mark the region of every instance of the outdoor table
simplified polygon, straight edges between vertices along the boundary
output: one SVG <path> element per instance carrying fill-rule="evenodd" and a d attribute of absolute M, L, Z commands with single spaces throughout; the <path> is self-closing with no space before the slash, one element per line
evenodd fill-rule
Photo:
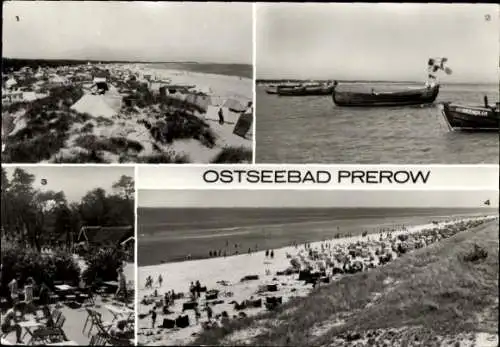
<path fill-rule="evenodd" d="M 62 291 L 68 291 L 74 289 L 74 287 L 64 284 L 60 285 L 56 285 L 54 286 L 57 290 Z"/>
<path fill-rule="evenodd" d="M 135 312 L 135 311 L 125 307 L 122 308 L 110 305 L 105 305 L 106 308 L 110 311 L 113 316 L 113 322 L 119 318 L 119 316 L 124 316 L 125 320 L 127 321 L 127 325 L 128 325 L 128 321 L 131 319 Z"/>
<path fill-rule="evenodd" d="M 34 329 L 44 326 L 42 323 L 34 321 L 23 321 L 18 323 L 20 327 L 25 329 L 26 331 L 26 332 L 23 336 L 23 340 L 27 333 L 28 334 L 29 334 L 32 339 L 33 337 L 33 332 L 30 330 L 34 328 L 36 328 Z"/>

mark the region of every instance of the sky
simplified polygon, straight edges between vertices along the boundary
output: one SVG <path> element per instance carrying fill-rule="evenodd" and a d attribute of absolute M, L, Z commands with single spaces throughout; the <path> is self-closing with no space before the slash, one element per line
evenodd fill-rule
<path fill-rule="evenodd" d="M 20 168 L 31 174 L 35 175 L 34 188 L 41 190 L 63 191 L 68 202 L 78 202 L 90 191 L 96 188 L 102 188 L 109 193 L 113 192 L 112 185 L 123 175 L 134 177 L 134 167 L 112 166 L 102 166 L 98 167 L 92 166 L 81 166 L 77 167 L 65 166 L 3 166 L 7 173 L 9 179 L 11 179 L 12 175 L 16 168 Z M 46 179 L 46 185 L 42 185 L 42 179 Z"/>
<path fill-rule="evenodd" d="M 256 66 L 257 78 L 264 79 L 276 78 L 403 81 L 424 81 L 427 75 L 427 62 L 430 57 L 448 57 L 448 67 L 453 70 L 453 74 L 440 76 L 440 81 L 452 83 L 499 83 L 500 29 L 499 6 L 495 4 L 357 4 L 342 3 L 332 4 L 257 4 L 256 35 Z M 489 22 L 485 16 L 490 15 Z"/>
<path fill-rule="evenodd" d="M 482 207 L 485 200 L 490 199 L 491 203 L 490 207 L 498 206 L 498 191 L 426 191 L 422 190 L 416 191 L 366 191 L 354 190 L 350 191 L 342 190 L 307 190 L 235 190 L 138 190 L 138 206 L 143 207 L 177 207 L 181 208 L 192 207 L 404 207 L 418 207 L 469 208 Z"/>
<path fill-rule="evenodd" d="M 252 64 L 253 51 L 253 31 L 252 4 L 207 3 L 128 2 L 74 1 L 11 1 L 3 3 L 3 56 L 11 58 L 108 60 L 155 61 L 159 62 L 178 61 L 194 61 L 199 62 Z"/>

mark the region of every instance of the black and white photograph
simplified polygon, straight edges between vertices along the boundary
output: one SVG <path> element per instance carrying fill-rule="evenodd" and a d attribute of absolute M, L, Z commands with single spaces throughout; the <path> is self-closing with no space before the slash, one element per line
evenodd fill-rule
<path fill-rule="evenodd" d="M 499 136 L 500 108 L 499 100 L 500 13 L 498 4 L 329 3 L 325 4 L 272 3 L 256 5 L 256 135 L 256 163 L 393 164 L 497 164 L 499 160 Z"/>
<path fill-rule="evenodd" d="M 498 191 L 364 190 L 269 190 L 207 189 L 193 190 L 143 189 L 139 186 L 138 194 L 138 345 L 313 346 L 498 346 Z"/>
<path fill-rule="evenodd" d="M 116 346 L 135 345 L 135 277 L 136 273 L 135 240 L 135 187 L 133 167 L 97 167 L 41 166 L 2 166 L 1 189 L 1 277 L 0 281 L 2 345 Z"/>
<path fill-rule="evenodd" d="M 251 3 L 129 2 L 108 1 L 8 1 L 3 4 L 2 103 L 2 163 L 253 163 L 253 9 Z"/>

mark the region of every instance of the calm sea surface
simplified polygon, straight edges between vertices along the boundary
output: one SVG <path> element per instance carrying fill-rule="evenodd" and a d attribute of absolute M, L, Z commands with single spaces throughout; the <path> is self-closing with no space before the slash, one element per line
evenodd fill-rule
<path fill-rule="evenodd" d="M 474 164 L 478 163 L 499 164 L 499 133 L 469 133 L 449 132 L 437 106 L 420 107 L 364 108 L 352 108 L 338 107 L 334 105 L 331 96 L 285 97 L 266 94 L 264 86 L 258 85 L 256 89 L 256 163 L 321 163 L 378 164 L 382 163 L 395 164 Z M 442 85 L 436 102 L 450 101 L 467 104 L 482 104 L 484 95 L 488 96 L 490 103 L 499 102 L 499 85 L 455 85 Z M 375 89 L 394 89 L 408 86 L 403 84 L 391 84 L 375 83 Z M 369 86 L 360 84 L 356 87 L 364 88 Z"/>
<path fill-rule="evenodd" d="M 390 208 L 378 209 L 349 209 L 333 208 L 313 209 L 267 208 L 263 209 L 247 208 L 172 209 L 166 208 L 152 209 L 138 208 L 138 262 L 139 266 L 153 265 L 165 262 L 182 261 L 189 253 L 194 259 L 209 257 L 209 251 L 224 251 L 229 255 L 235 252 L 246 253 L 248 248 L 261 250 L 288 246 L 294 241 L 301 242 L 314 241 L 331 238 L 340 233 L 360 234 L 365 230 L 376 233 L 381 227 L 389 228 L 397 224 L 416 225 L 428 223 L 432 220 L 440 220 L 450 216 L 465 215 L 491 212 L 487 209 L 394 209 Z"/>
<path fill-rule="evenodd" d="M 189 71 L 194 72 L 216 74 L 232 76 L 237 76 L 247 78 L 253 78 L 253 66 L 245 64 L 226 64 L 204 63 L 155 63 L 153 64 L 148 64 L 149 66 L 159 68 L 178 70 Z"/>

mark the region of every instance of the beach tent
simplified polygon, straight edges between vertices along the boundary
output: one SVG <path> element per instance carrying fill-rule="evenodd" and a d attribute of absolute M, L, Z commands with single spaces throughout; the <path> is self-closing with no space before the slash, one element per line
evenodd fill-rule
<path fill-rule="evenodd" d="M 225 100 L 223 97 L 219 96 L 210 96 L 210 105 L 217 106 L 222 106 L 224 104 Z"/>
<path fill-rule="evenodd" d="M 49 82 L 53 84 L 57 84 L 62 85 L 67 83 L 67 80 L 62 77 L 58 75 L 56 75 L 51 78 L 50 78 Z"/>
<path fill-rule="evenodd" d="M 213 93 L 213 90 L 208 86 L 196 86 L 194 89 L 196 92 L 208 95 Z"/>
<path fill-rule="evenodd" d="M 197 105 L 199 107 L 204 110 L 207 110 L 207 108 L 210 104 L 210 97 L 205 95 L 196 94 L 190 93 L 188 93 L 186 99 L 187 102 Z"/>
<path fill-rule="evenodd" d="M 87 113 L 94 117 L 98 117 L 101 116 L 107 118 L 111 118 L 119 113 L 113 109 L 112 106 L 105 101 L 105 97 L 100 95 L 94 95 L 86 94 L 79 99 L 75 104 L 71 106 L 71 109 L 81 113 Z"/>
<path fill-rule="evenodd" d="M 99 226 L 83 226 L 80 230 L 76 242 L 84 242 L 88 245 L 97 247 L 107 245 L 118 245 L 122 243 L 128 239 L 134 236 L 134 230 L 132 226 L 103 227 Z"/>
<path fill-rule="evenodd" d="M 227 108 L 235 112 L 242 112 L 246 110 L 247 109 L 246 105 L 242 105 L 238 100 L 234 99 L 227 99 L 222 106 Z"/>
<path fill-rule="evenodd" d="M 253 119 L 253 114 L 251 110 L 248 111 L 240 115 L 234 128 L 233 131 L 234 134 L 240 136 L 244 138 L 250 133 L 252 129 Z"/>
<path fill-rule="evenodd" d="M 222 108 L 224 120 L 225 125 L 226 124 L 236 124 L 239 118 L 240 114 L 232 111 L 226 107 L 218 107 L 209 105 L 205 114 L 204 113 L 204 118 L 207 120 L 219 122 L 219 116 L 218 114 L 220 109 Z"/>
<path fill-rule="evenodd" d="M 15 88 L 13 87 L 17 86 L 17 81 L 13 78 L 11 78 L 6 81 L 6 87 L 9 88 Z"/>

